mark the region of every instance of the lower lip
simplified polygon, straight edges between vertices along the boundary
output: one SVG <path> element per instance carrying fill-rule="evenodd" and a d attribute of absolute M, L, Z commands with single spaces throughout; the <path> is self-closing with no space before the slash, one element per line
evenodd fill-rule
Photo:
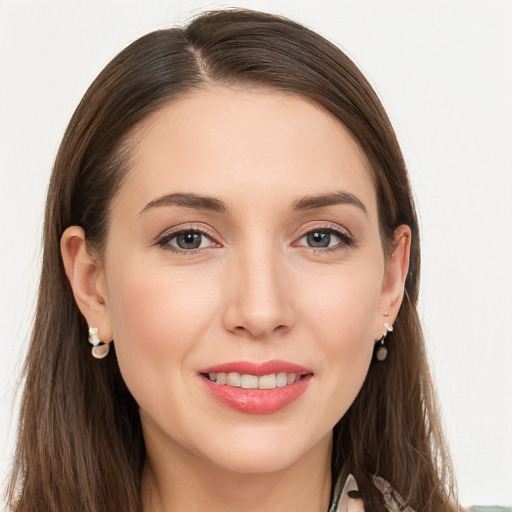
<path fill-rule="evenodd" d="M 219 384 L 214 383 L 205 377 L 202 377 L 209 392 L 218 400 L 222 403 L 240 412 L 252 414 L 269 414 L 277 412 L 296 400 L 304 393 L 311 379 L 312 375 L 308 375 L 303 377 L 298 381 L 292 384 L 268 390 L 248 389 Z"/>

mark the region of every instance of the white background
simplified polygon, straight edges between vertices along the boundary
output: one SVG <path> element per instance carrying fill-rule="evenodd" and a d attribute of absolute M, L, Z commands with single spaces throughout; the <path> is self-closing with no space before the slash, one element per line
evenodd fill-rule
<path fill-rule="evenodd" d="M 383 100 L 397 132 L 408 164 L 419 210 L 423 240 L 421 313 L 440 398 L 447 436 L 453 452 L 462 504 L 512 504 L 512 68 L 512 2 L 508 0 L 427 0 L 279 1 L 253 1 L 239 1 L 236 5 L 282 14 L 308 25 L 341 46 L 365 72 Z M 6 480 L 13 448 L 17 406 L 13 396 L 31 324 L 40 262 L 39 246 L 45 190 L 56 151 L 67 122 L 86 88 L 103 66 L 129 42 L 152 29 L 170 26 L 205 7 L 212 8 L 229 4 L 186 1 L 4 0 L 0 2 L 0 205 L 0 484 Z"/>

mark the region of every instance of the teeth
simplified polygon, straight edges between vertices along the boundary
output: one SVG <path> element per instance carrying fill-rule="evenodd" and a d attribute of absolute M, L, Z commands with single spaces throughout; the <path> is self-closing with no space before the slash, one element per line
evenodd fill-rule
<path fill-rule="evenodd" d="M 241 387 L 247 389 L 258 389 L 258 377 L 256 376 L 245 374 L 241 376 Z"/>
<path fill-rule="evenodd" d="M 236 387 L 240 387 L 241 385 L 241 375 L 238 373 L 232 372 L 234 373 L 231 373 L 227 374 L 227 382 L 226 382 L 228 386 Z"/>
<path fill-rule="evenodd" d="M 259 383 L 258 388 L 261 389 L 274 389 L 276 386 L 276 378 L 275 374 L 269 374 L 271 375 L 267 375 L 259 377 Z"/>
<path fill-rule="evenodd" d="M 235 387 L 240 387 L 246 389 L 274 389 L 277 387 L 283 387 L 294 383 L 300 380 L 300 376 L 293 373 L 288 374 L 284 372 L 276 374 L 272 374 L 261 376 L 256 376 L 248 374 L 241 374 L 234 372 L 229 373 L 209 373 L 208 375 L 210 380 L 215 383 Z"/>
<path fill-rule="evenodd" d="M 276 386 L 279 387 L 283 387 L 287 385 L 288 381 L 287 374 L 285 373 L 278 373 L 276 376 Z"/>

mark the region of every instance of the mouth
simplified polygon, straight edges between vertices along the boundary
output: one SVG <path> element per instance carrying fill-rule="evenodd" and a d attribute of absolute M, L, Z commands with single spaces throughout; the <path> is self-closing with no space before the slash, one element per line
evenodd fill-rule
<path fill-rule="evenodd" d="M 281 361 L 270 361 L 263 363 L 239 362 L 220 365 L 206 369 L 199 373 L 210 395 L 222 403 L 240 412 L 255 414 L 270 414 L 279 411 L 299 398 L 306 390 L 313 376 L 312 371 L 298 365 Z"/>
<path fill-rule="evenodd" d="M 213 372 L 206 374 L 201 374 L 212 382 L 219 385 L 224 385 L 246 389 L 254 389 L 265 390 L 283 387 L 293 384 L 305 376 L 292 373 L 288 373 L 282 372 L 259 376 L 248 374 L 242 374 L 235 372 L 226 373 L 220 372 Z"/>

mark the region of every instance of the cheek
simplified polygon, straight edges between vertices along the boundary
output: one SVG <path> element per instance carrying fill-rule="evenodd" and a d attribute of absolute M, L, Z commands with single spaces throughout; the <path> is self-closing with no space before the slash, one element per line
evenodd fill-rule
<path fill-rule="evenodd" d="M 164 268 L 148 269 L 147 265 L 138 265 L 134 263 L 124 265 L 110 273 L 111 278 L 108 288 L 110 311 L 114 326 L 114 339 L 119 342 L 118 338 L 132 340 L 136 335 L 137 343 L 143 345 L 157 343 L 165 344 L 171 339 L 195 328 L 197 324 L 201 324 L 208 313 L 211 301 L 215 299 L 214 294 L 209 292 L 209 287 L 201 286 L 201 277 L 191 272 L 177 272 Z M 131 272 L 131 269 L 143 269 L 141 273 Z M 148 336 L 158 332 L 160 336 Z"/>
<path fill-rule="evenodd" d="M 212 287 L 199 287 L 200 282 L 189 273 L 170 272 L 168 268 L 151 271 L 146 267 L 143 276 L 129 270 L 134 266 L 126 264 L 110 273 L 109 290 L 109 302 L 116 352 L 124 379 L 132 392 L 137 398 L 148 389 L 159 389 L 154 387 L 177 380 L 186 369 L 187 356 L 212 322 L 212 313 L 216 308 L 216 296 L 210 291 Z"/>
<path fill-rule="evenodd" d="M 298 293 L 303 297 L 298 299 L 306 306 L 301 314 L 310 319 L 311 325 L 322 333 L 322 339 L 331 344 L 333 351 L 349 351 L 357 352 L 364 345 L 372 345 L 374 336 L 374 326 L 379 307 L 382 278 L 382 274 L 378 265 L 364 267 L 364 269 L 354 268 L 345 268 L 338 272 L 327 273 L 323 275 L 317 273 L 313 282 Z"/>
<path fill-rule="evenodd" d="M 366 269 L 366 275 L 359 272 L 346 272 L 342 278 L 326 280 L 324 287 L 316 287 L 317 293 L 310 295 L 309 308 L 303 312 L 304 317 L 309 319 L 310 336 L 315 336 L 319 353 L 323 355 L 319 372 L 320 382 L 324 392 L 319 393 L 320 399 L 318 406 L 329 412 L 329 420 L 331 428 L 344 415 L 356 397 L 366 377 L 373 353 L 375 319 L 378 311 L 380 295 L 380 272 Z"/>

